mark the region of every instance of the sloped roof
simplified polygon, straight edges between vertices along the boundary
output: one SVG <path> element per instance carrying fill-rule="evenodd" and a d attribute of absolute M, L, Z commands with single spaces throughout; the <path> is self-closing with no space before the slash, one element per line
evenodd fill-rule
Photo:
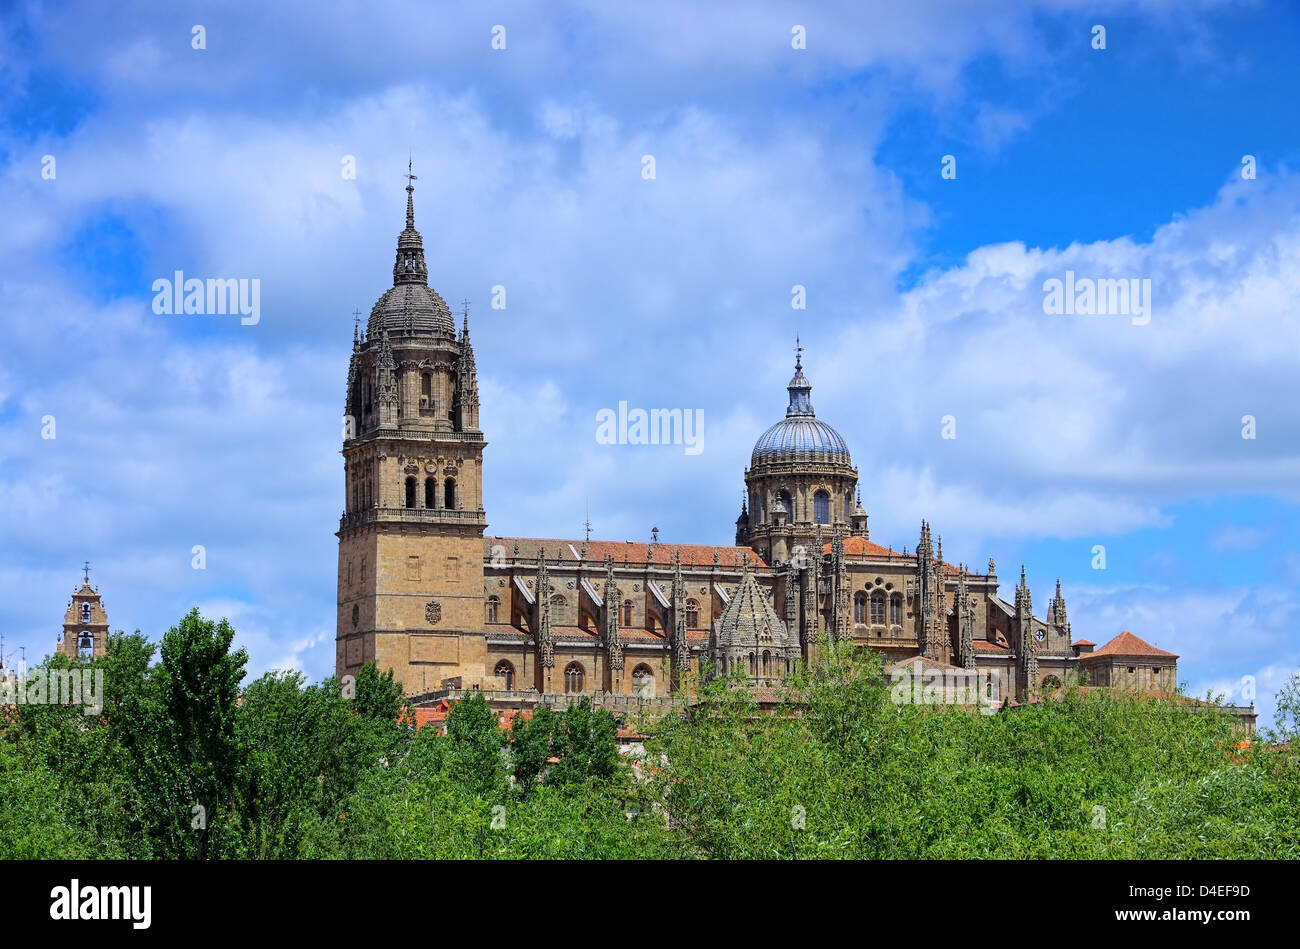
<path fill-rule="evenodd" d="M 915 553 L 903 553 L 897 550 L 880 545 L 861 537 L 847 536 L 842 539 L 846 557 L 866 558 L 872 560 L 891 560 L 906 563 L 914 563 L 916 559 Z M 955 576 L 960 573 L 959 569 L 954 565 L 936 560 L 947 575 Z M 831 542 L 823 542 L 823 555 L 831 554 Z M 968 571 L 967 576 L 977 576 Z"/>
<path fill-rule="evenodd" d="M 573 551 L 580 550 L 585 542 L 587 549 L 585 563 L 602 564 L 608 554 L 617 564 L 626 559 L 630 563 L 671 566 L 678 552 L 684 568 L 693 565 L 697 567 L 712 566 L 715 552 L 720 567 L 741 567 L 747 554 L 750 566 L 761 567 L 767 566 L 761 557 L 748 547 L 687 544 L 624 542 L 610 541 L 484 536 L 484 556 L 491 560 L 493 547 L 499 545 L 505 548 L 506 556 L 512 557 L 515 544 L 519 547 L 518 559 L 522 561 L 535 561 L 539 550 L 544 548 L 548 559 L 575 563 L 579 562 Z"/>
<path fill-rule="evenodd" d="M 1095 658 L 1107 656 L 1132 657 L 1156 657 L 1177 659 L 1178 655 L 1155 647 L 1128 631 L 1124 631 L 1109 642 L 1085 656 L 1081 657 L 1081 661 L 1087 661 Z"/>

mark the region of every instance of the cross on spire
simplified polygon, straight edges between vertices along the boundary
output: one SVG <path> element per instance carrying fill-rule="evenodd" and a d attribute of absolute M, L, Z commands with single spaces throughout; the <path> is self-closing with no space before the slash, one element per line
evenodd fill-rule
<path fill-rule="evenodd" d="M 413 157 L 408 157 L 408 174 L 405 176 L 408 180 L 408 184 L 405 189 L 409 192 L 413 192 L 414 188 L 413 183 L 414 180 L 418 180 L 418 177 L 412 173 L 413 163 Z"/>
<path fill-rule="evenodd" d="M 797 334 L 796 339 L 796 369 L 801 369 L 801 357 L 802 349 L 799 336 Z"/>
<path fill-rule="evenodd" d="M 89 561 L 85 561 L 84 564 L 83 569 L 85 581 L 88 585 L 88 578 L 90 566 Z"/>

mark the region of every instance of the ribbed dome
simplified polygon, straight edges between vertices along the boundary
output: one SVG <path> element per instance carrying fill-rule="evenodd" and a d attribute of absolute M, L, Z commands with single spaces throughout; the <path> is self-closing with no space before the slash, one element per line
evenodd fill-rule
<path fill-rule="evenodd" d="M 829 425 L 813 417 L 789 417 L 771 426 L 758 440 L 753 449 L 752 462 L 758 462 L 761 457 L 776 454 L 799 453 L 820 453 L 841 456 L 834 459 L 850 463 L 848 447 L 841 435 Z"/>
<path fill-rule="evenodd" d="M 399 335 L 409 328 L 416 333 L 455 337 L 454 320 L 447 304 L 437 292 L 428 286 L 417 283 L 403 283 L 385 292 L 373 307 L 368 323 L 367 335 L 376 339 L 385 328 L 392 335 Z"/>
<path fill-rule="evenodd" d="M 851 465 L 849 450 L 844 438 L 830 425 L 816 418 L 810 398 L 811 384 L 803 373 L 800 353 L 796 359 L 795 374 L 788 386 L 789 402 L 785 418 L 770 427 L 757 441 L 753 450 L 751 464 L 756 464 L 765 459 L 779 455 L 797 455 L 813 460 L 822 460 Z"/>
<path fill-rule="evenodd" d="M 394 286 L 379 299 L 372 309 L 367 326 L 367 337 L 377 339 L 385 330 L 396 337 L 408 332 L 424 335 L 437 335 L 455 339 L 455 326 L 449 308 L 441 296 L 429 286 L 421 236 L 414 226 L 413 185 L 408 182 L 407 190 L 406 227 L 399 235 L 393 274 Z M 408 177 L 412 182 L 416 177 L 408 169 Z"/>

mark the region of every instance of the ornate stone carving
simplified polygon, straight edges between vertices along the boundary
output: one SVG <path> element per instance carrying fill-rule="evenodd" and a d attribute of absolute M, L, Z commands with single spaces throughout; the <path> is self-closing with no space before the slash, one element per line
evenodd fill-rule
<path fill-rule="evenodd" d="M 436 625 L 440 622 L 442 614 L 442 609 L 439 601 L 434 600 L 427 603 L 425 613 L 426 621 L 431 625 Z"/>

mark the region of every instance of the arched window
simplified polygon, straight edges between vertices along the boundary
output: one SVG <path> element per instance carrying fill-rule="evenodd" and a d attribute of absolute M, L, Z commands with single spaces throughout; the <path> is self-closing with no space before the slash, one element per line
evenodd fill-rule
<path fill-rule="evenodd" d="M 494 624 L 498 622 L 499 600 L 497 596 L 493 595 L 488 598 L 486 602 L 486 622 L 490 624 Z"/>
<path fill-rule="evenodd" d="M 787 516 L 787 520 L 793 521 L 793 507 L 791 497 L 788 491 L 780 490 L 777 495 L 777 502 L 779 507 L 784 510 Z"/>
<path fill-rule="evenodd" d="M 577 693 L 583 691 L 583 682 L 584 674 L 582 666 L 576 662 L 571 662 L 566 668 L 564 673 L 565 679 L 565 689 L 566 693 Z"/>
<path fill-rule="evenodd" d="M 89 603 L 83 603 L 81 606 L 81 614 L 82 622 L 89 623 L 91 618 L 91 607 Z"/>
<path fill-rule="evenodd" d="M 686 624 L 688 628 L 698 628 L 699 624 L 699 610 L 697 601 L 693 599 L 686 600 Z"/>
<path fill-rule="evenodd" d="M 504 680 L 505 690 L 512 690 L 514 683 L 514 670 L 512 664 L 507 661 L 503 660 L 498 662 L 495 668 L 494 675 Z"/>
<path fill-rule="evenodd" d="M 1042 684 L 1043 690 L 1049 693 L 1054 693 L 1062 688 L 1061 680 L 1057 676 L 1050 674 L 1044 677 Z"/>
<path fill-rule="evenodd" d="M 814 496 L 814 519 L 815 523 L 824 524 L 830 524 L 830 498 L 828 493 L 823 490 L 818 490 Z"/>
<path fill-rule="evenodd" d="M 873 625 L 883 625 L 885 622 L 885 596 L 881 591 L 875 591 L 871 597 L 871 621 Z"/>
<path fill-rule="evenodd" d="M 421 391 L 420 408 L 431 408 L 431 375 L 427 372 L 422 374 L 421 379 Z"/>
<path fill-rule="evenodd" d="M 564 618 L 567 605 L 566 599 L 561 594 L 556 594 L 550 597 L 550 607 L 552 622 L 561 624 Z"/>
<path fill-rule="evenodd" d="M 771 654 L 767 649 L 762 654 L 762 672 L 763 676 L 771 676 Z"/>
<path fill-rule="evenodd" d="M 756 656 L 753 652 L 748 655 L 748 665 L 749 675 L 752 677 L 756 676 L 757 672 L 756 667 Z"/>
<path fill-rule="evenodd" d="M 89 631 L 83 630 L 78 637 L 78 654 L 79 658 L 93 658 L 94 648 L 94 640 L 92 635 Z"/>
<path fill-rule="evenodd" d="M 633 621 L 633 606 L 631 600 L 623 600 L 622 608 L 623 616 L 622 625 L 627 628 L 631 628 Z"/>
<path fill-rule="evenodd" d="M 449 510 L 453 510 L 456 508 L 455 499 L 455 481 L 451 478 L 447 478 L 444 484 L 444 507 Z"/>
<path fill-rule="evenodd" d="M 435 508 L 436 504 L 436 482 L 434 478 L 430 477 L 425 479 L 425 497 L 424 506 L 429 509 Z"/>
<path fill-rule="evenodd" d="M 867 596 L 864 592 L 860 591 L 854 594 L 854 623 L 857 624 L 865 625 L 867 621 Z"/>
<path fill-rule="evenodd" d="M 632 675 L 633 693 L 639 697 L 650 698 L 655 696 L 655 681 L 652 669 L 647 664 L 639 664 L 633 671 Z"/>
<path fill-rule="evenodd" d="M 405 481 L 405 508 L 416 508 L 416 477 L 407 477 Z"/>
<path fill-rule="evenodd" d="M 895 593 L 890 600 L 890 625 L 901 626 L 902 622 L 902 598 L 900 594 Z"/>

